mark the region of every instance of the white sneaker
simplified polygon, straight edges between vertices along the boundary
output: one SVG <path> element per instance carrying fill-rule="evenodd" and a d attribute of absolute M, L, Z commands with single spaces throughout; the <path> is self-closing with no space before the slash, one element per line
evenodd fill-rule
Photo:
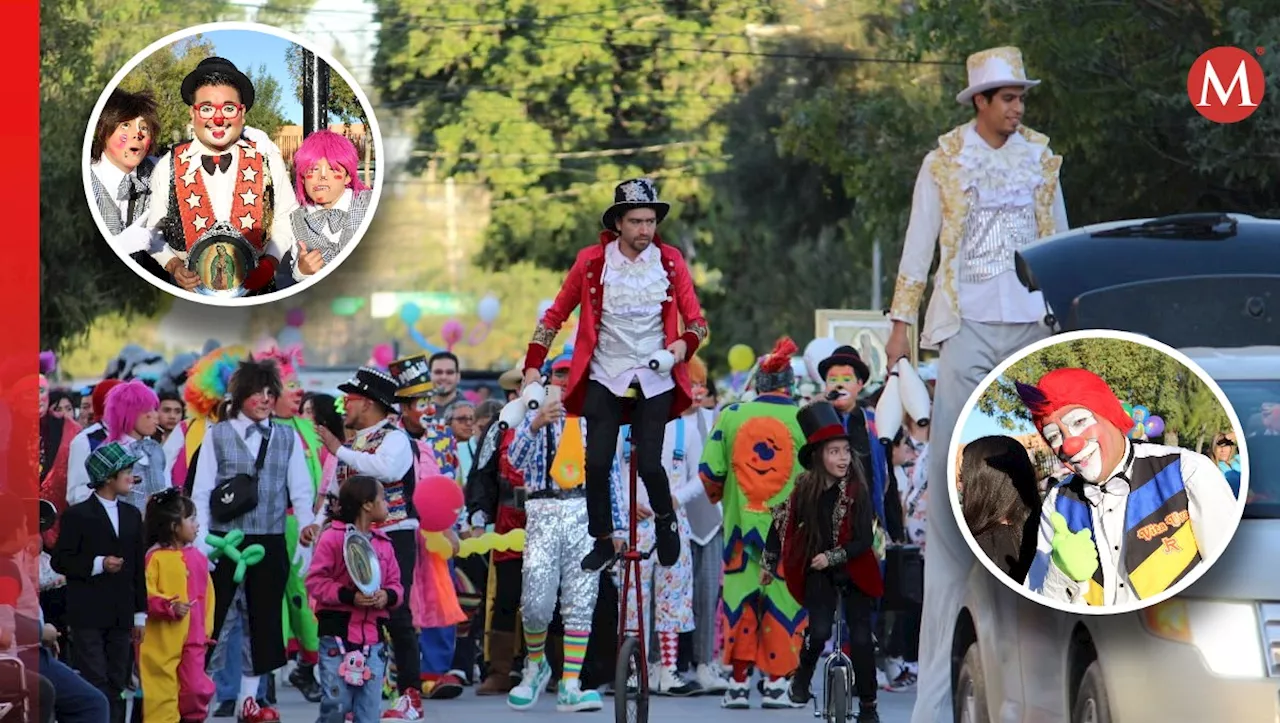
<path fill-rule="evenodd" d="M 517 710 L 526 710 L 535 706 L 541 694 L 547 687 L 551 671 L 549 661 L 544 657 L 538 662 L 528 661 L 526 663 L 520 683 L 509 692 L 507 702 L 510 707 Z"/>
<path fill-rule="evenodd" d="M 768 709 L 792 708 L 789 692 L 789 681 L 785 678 L 778 678 L 765 681 L 763 686 L 762 707 Z"/>
<path fill-rule="evenodd" d="M 721 700 L 721 707 L 727 709 L 746 709 L 750 708 L 749 692 L 750 693 L 748 681 L 739 682 L 730 680 Z"/>
<path fill-rule="evenodd" d="M 674 667 L 659 666 L 653 691 L 659 695 L 682 697 L 692 695 L 702 691 L 702 687 L 695 681 L 687 681 L 681 678 Z"/>
<path fill-rule="evenodd" d="M 705 692 L 718 693 L 725 691 L 728 687 L 728 682 L 711 666 L 706 664 L 702 664 L 697 667 L 695 679 Z"/>
<path fill-rule="evenodd" d="M 893 657 L 885 658 L 884 671 L 886 676 L 890 681 L 895 680 L 901 675 L 904 670 L 904 662 L 902 658 Z"/>

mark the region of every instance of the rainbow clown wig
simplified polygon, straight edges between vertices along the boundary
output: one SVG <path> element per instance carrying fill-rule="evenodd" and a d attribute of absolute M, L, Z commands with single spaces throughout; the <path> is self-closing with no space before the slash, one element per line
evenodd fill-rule
<path fill-rule="evenodd" d="M 136 428 L 138 419 L 149 412 L 158 411 L 159 401 L 157 396 L 144 382 L 135 380 L 116 385 L 106 396 L 103 422 L 108 431 L 107 442 L 119 441 Z"/>
<path fill-rule="evenodd" d="M 359 159 L 356 148 L 350 140 L 335 132 L 328 130 L 318 130 L 306 137 L 294 156 L 295 194 L 300 205 L 305 206 L 311 203 L 305 192 L 304 177 L 322 160 L 326 160 L 330 167 L 342 167 L 348 176 L 348 186 L 354 193 L 369 189 L 359 178 Z"/>
<path fill-rule="evenodd" d="M 195 419 L 214 417 L 219 405 L 227 395 L 228 384 L 240 361 L 248 357 L 247 350 L 242 347 L 227 347 L 213 350 L 195 363 L 192 367 L 184 388 L 184 398 L 187 404 L 188 416 Z"/>
<path fill-rule="evenodd" d="M 1047 417 L 1068 406 L 1077 405 L 1088 409 L 1115 426 L 1121 433 L 1128 434 L 1135 422 L 1124 410 L 1123 405 L 1106 382 L 1097 374 L 1082 368 L 1061 368 L 1043 375 L 1034 386 L 1016 382 L 1016 391 L 1026 407 L 1037 429 L 1042 429 Z"/>

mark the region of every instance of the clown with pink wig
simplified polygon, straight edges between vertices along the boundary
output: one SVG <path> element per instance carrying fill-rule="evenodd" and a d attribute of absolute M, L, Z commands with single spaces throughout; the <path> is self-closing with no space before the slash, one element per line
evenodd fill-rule
<path fill-rule="evenodd" d="M 1135 423 L 1107 383 L 1093 372 L 1080 368 L 1060 368 L 1043 375 L 1035 385 L 1016 383 L 1018 394 L 1047 445 L 1073 473 L 1049 492 L 1043 503 L 1037 552 L 1025 585 L 1053 600 L 1091 606 L 1127 605 L 1156 595 L 1175 585 L 1195 568 L 1211 563 L 1223 552 L 1239 517 L 1236 498 L 1223 475 L 1210 458 L 1186 449 L 1131 440 L 1127 434 Z"/>
<path fill-rule="evenodd" d="M 299 206 L 290 216 L 295 243 L 293 251 L 293 279 L 301 281 L 317 273 L 327 264 L 332 263 L 353 238 L 365 219 L 373 193 L 359 178 L 359 156 L 351 141 L 339 134 L 328 130 L 319 130 L 306 137 L 294 157 L 295 192 Z"/>
<path fill-rule="evenodd" d="M 302 556 L 298 556 L 299 526 L 294 510 L 289 508 L 285 531 L 287 551 L 292 564 L 285 590 L 285 638 L 288 642 L 288 652 L 298 656 L 298 664 L 289 677 L 290 682 L 311 702 L 319 702 L 322 695 L 314 672 L 319 660 L 318 622 L 309 603 L 305 583 L 309 551 Z M 271 346 L 253 355 L 255 361 L 273 361 L 279 369 L 283 388 L 277 401 L 272 419 L 273 423 L 295 429 L 301 442 L 312 484 L 313 494 L 317 494 L 322 474 L 321 452 L 324 448 L 313 422 L 300 416 L 303 391 L 297 372 L 303 365 L 301 349 L 296 347 L 283 350 Z"/>
<path fill-rule="evenodd" d="M 108 432 L 106 443 L 119 443 L 129 455 L 138 458 L 133 467 L 136 484 L 121 499 L 144 512 L 148 498 L 170 486 L 165 476 L 165 456 L 160 444 L 153 438 L 158 428 L 159 397 L 142 381 L 129 381 L 115 387 L 107 394 L 103 421 Z"/>

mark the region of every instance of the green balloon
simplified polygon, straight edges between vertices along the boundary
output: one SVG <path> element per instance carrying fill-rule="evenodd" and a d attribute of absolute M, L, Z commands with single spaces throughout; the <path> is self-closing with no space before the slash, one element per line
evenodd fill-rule
<path fill-rule="evenodd" d="M 244 531 L 234 530 L 223 536 L 210 534 L 206 536 L 206 541 L 213 549 L 209 557 L 210 560 L 216 560 L 221 557 L 225 557 L 236 565 L 236 569 L 233 575 L 233 579 L 236 584 L 242 583 L 249 566 L 256 565 L 265 558 L 265 548 L 259 544 L 253 544 L 242 550 L 238 549 L 245 539 Z"/>

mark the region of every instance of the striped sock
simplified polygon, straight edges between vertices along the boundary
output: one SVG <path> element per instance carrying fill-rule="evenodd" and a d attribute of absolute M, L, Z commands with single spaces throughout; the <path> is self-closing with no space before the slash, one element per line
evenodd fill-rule
<path fill-rule="evenodd" d="M 660 651 L 662 665 L 673 670 L 677 668 L 679 640 L 678 634 L 673 632 L 658 632 Z"/>
<path fill-rule="evenodd" d="M 579 678 L 586 652 L 590 630 L 570 630 L 566 629 L 563 636 L 564 644 L 563 680 L 575 680 Z"/>
<path fill-rule="evenodd" d="M 525 627 L 524 634 L 527 651 L 527 660 L 530 662 L 540 662 L 544 659 L 545 646 L 547 635 L 547 629 L 535 632 Z"/>

